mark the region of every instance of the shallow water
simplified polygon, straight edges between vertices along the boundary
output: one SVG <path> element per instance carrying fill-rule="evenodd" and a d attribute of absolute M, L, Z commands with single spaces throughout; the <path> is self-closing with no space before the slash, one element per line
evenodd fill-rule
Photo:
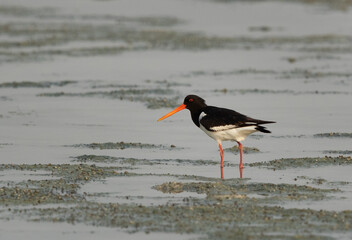
<path fill-rule="evenodd" d="M 155 121 L 181 103 L 186 95 L 192 93 L 202 96 L 208 104 L 230 108 L 253 117 L 278 122 L 267 126 L 273 134 L 253 134 L 243 142 L 245 147 L 257 148 L 259 152 L 244 154 L 244 184 L 253 184 L 257 187 L 241 193 L 271 207 L 278 206 L 298 210 L 309 209 L 339 212 L 351 210 L 352 191 L 351 162 L 337 166 L 332 159 L 311 167 L 287 167 L 275 170 L 250 164 L 285 158 L 306 158 L 351 156 L 352 38 L 350 31 L 351 11 L 348 5 L 332 5 L 322 1 L 312 5 L 292 0 L 284 3 L 277 1 L 250 2 L 234 1 L 128 1 L 46 1 L 34 0 L 30 2 L 0 0 L 0 144 L 1 164 L 15 164 L 9 168 L 2 165 L 0 175 L 1 205 L 0 218 L 3 226 L 21 221 L 21 231 L 16 233 L 10 229 L 1 234 L 8 238 L 43 232 L 58 236 L 67 232 L 76 239 L 86 239 L 92 230 L 97 234 L 91 236 L 109 239 L 113 235 L 126 239 L 168 237 L 175 239 L 194 239 L 206 235 L 210 240 L 217 230 L 200 231 L 202 218 L 196 219 L 200 225 L 191 229 L 157 225 L 159 214 L 148 224 L 133 206 L 155 207 L 182 206 L 175 214 L 185 214 L 183 207 L 211 206 L 228 207 L 233 196 L 226 183 L 239 179 L 239 154 L 225 151 L 224 185 L 213 185 L 218 197 L 213 198 L 212 192 L 194 191 L 188 188 L 178 193 L 164 193 L 155 189 L 156 185 L 171 182 L 179 184 L 206 182 L 218 183 L 220 175 L 218 145 L 194 126 L 186 110 L 160 122 Z M 91 204 L 96 214 L 101 210 L 95 204 L 117 203 L 123 205 L 135 219 L 129 225 L 121 222 L 114 223 L 77 217 L 76 224 L 82 224 L 82 231 L 72 230 L 72 219 L 64 214 L 53 219 L 32 209 L 46 203 L 30 190 L 29 201 L 21 203 L 22 196 L 16 195 L 16 188 L 37 188 L 48 192 L 57 179 L 64 179 L 60 186 L 65 194 L 69 190 L 68 201 L 56 202 L 47 209 L 58 207 L 69 210 L 69 204 Z M 83 155 L 107 156 L 106 160 L 88 160 L 82 164 L 104 167 L 104 172 L 98 176 L 85 168 L 78 177 L 67 170 L 60 172 L 47 165 L 44 169 L 33 164 L 80 165 L 76 158 Z M 262 189 L 261 183 L 287 184 L 293 192 L 296 184 L 320 189 L 339 190 L 326 193 L 317 190 L 305 199 L 305 192 L 298 192 L 298 201 Z M 324 238 L 347 239 L 352 235 L 352 222 L 346 217 L 346 228 L 322 233 Z M 267 237 L 275 235 L 287 240 L 294 232 L 286 232 L 282 229 L 262 233 Z M 253 231 L 255 240 L 262 235 L 249 229 L 245 219 L 234 226 L 246 225 L 247 232 L 239 235 L 245 239 Z M 320 223 L 307 232 L 315 237 L 324 223 Z M 21 207 L 29 210 L 24 215 L 6 210 Z M 233 232 L 222 229 L 220 239 L 229 239 Z M 127 145 L 105 148 L 109 143 L 127 143 Z M 60 199 L 60 191 L 52 190 L 53 199 Z M 224 142 L 224 148 L 233 147 L 234 143 Z M 57 225 L 51 225 L 52 221 L 64 222 Z M 29 230 L 34 223 L 35 233 Z"/>

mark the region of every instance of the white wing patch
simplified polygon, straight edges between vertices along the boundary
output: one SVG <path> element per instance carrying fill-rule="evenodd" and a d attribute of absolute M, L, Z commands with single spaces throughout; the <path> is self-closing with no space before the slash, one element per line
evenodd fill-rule
<path fill-rule="evenodd" d="M 215 131 L 223 131 L 235 128 L 238 126 L 234 125 L 225 125 L 223 126 L 215 126 L 210 128 L 210 130 Z"/>
<path fill-rule="evenodd" d="M 202 118 L 206 116 L 207 114 L 203 112 L 202 111 L 200 115 L 199 116 L 199 120 L 198 118 L 199 122 L 200 122 Z"/>

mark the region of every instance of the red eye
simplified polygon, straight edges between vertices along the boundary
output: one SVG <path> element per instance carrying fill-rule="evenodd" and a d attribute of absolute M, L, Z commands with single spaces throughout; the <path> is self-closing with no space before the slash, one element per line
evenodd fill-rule
<path fill-rule="evenodd" d="M 192 97 L 190 100 L 189 98 L 189 102 L 193 102 L 193 101 Z"/>

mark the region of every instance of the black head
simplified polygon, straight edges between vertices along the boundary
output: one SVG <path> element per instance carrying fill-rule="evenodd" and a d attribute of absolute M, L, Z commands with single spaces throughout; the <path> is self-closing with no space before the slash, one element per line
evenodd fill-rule
<path fill-rule="evenodd" d="M 192 110 L 190 111 L 197 109 L 201 110 L 202 109 L 208 105 L 205 104 L 205 100 L 200 97 L 196 95 L 189 95 L 185 97 L 183 105 L 184 104 L 185 104 L 187 109 Z"/>
<path fill-rule="evenodd" d="M 207 105 L 205 104 L 205 100 L 195 95 L 189 95 L 184 99 L 184 103 L 182 104 L 178 107 L 170 112 L 159 119 L 157 120 L 160 121 L 186 108 L 190 110 L 192 118 L 192 119 L 197 126 L 199 127 L 198 118 L 202 111 Z"/>

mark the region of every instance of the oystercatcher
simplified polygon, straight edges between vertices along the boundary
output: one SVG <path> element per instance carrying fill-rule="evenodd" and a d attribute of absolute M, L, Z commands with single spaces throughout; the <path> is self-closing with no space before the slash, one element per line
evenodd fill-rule
<path fill-rule="evenodd" d="M 183 104 L 178 107 L 158 120 L 158 122 L 186 108 L 190 110 L 191 117 L 195 125 L 205 132 L 210 137 L 217 141 L 220 150 L 221 162 L 220 166 L 221 170 L 221 178 L 224 179 L 223 170 L 223 166 L 224 154 L 221 143 L 228 140 L 236 141 L 238 143 L 238 147 L 240 151 L 240 176 L 242 179 L 242 174 L 243 164 L 242 160 L 243 150 L 241 142 L 249 135 L 257 131 L 265 133 L 272 133 L 261 124 L 276 123 L 273 121 L 267 121 L 251 118 L 244 115 L 233 110 L 206 105 L 205 100 L 198 96 L 194 95 L 189 95 L 185 97 Z"/>

